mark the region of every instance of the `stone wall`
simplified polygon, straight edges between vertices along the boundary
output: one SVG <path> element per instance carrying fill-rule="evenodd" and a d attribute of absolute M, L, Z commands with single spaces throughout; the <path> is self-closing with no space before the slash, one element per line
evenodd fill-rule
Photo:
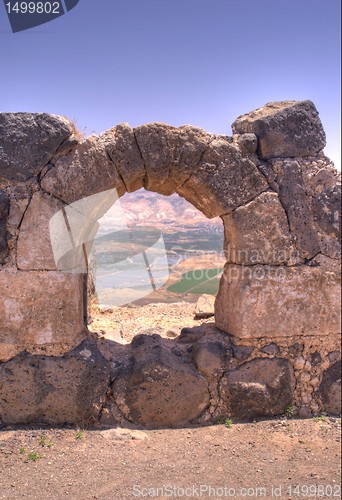
<path fill-rule="evenodd" d="M 285 101 L 269 104 L 235 120 L 232 136 L 212 135 L 197 127 L 185 126 L 177 128 L 158 123 L 148 124 L 132 129 L 128 124 L 121 124 L 100 135 L 81 138 L 69 120 L 48 114 L 2 113 L 0 117 L 0 420 L 4 423 L 48 422 L 53 423 L 109 423 L 131 421 L 148 426 L 174 426 L 211 421 L 229 415 L 244 419 L 283 413 L 290 404 L 303 416 L 323 412 L 340 413 L 340 363 L 340 179 L 330 160 L 324 156 L 325 136 L 316 108 L 310 101 Z M 220 216 L 224 222 L 226 264 L 215 306 L 215 326 L 191 330 L 185 328 L 181 336 L 173 341 L 146 335 L 137 336 L 130 346 L 121 346 L 109 341 L 90 338 L 86 323 L 87 307 L 87 266 L 83 250 L 90 250 L 98 220 L 113 203 L 111 189 L 120 195 L 142 188 L 168 195 L 176 192 L 210 218 Z M 59 213 L 61 233 L 67 234 L 74 243 L 72 261 L 67 272 L 61 268 L 52 247 L 49 226 L 51 219 Z M 110 193 L 82 215 L 82 237 L 87 247 L 76 248 L 72 232 L 72 203 L 104 192 Z"/>

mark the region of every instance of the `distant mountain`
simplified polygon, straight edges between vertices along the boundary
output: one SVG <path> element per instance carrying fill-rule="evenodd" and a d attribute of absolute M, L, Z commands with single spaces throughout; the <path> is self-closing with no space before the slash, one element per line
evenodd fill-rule
<path fill-rule="evenodd" d="M 223 226 L 220 218 L 208 219 L 198 210 L 184 199 L 176 194 L 167 197 L 159 194 L 142 189 L 133 193 L 128 193 L 120 199 L 106 215 L 100 220 L 104 230 L 113 225 L 119 227 L 124 220 L 128 227 L 136 227 L 149 225 L 157 228 L 165 232 L 173 232 L 181 229 L 194 230 L 201 230 L 217 232 L 223 232 Z"/>

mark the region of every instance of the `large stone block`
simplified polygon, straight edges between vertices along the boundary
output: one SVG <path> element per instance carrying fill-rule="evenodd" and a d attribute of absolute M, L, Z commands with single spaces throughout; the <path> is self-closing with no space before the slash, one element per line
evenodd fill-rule
<path fill-rule="evenodd" d="M 290 364 L 286 359 L 279 358 L 267 359 L 258 358 L 240 365 L 237 369 L 226 372 L 222 378 L 220 384 L 220 393 L 223 400 L 226 404 L 231 414 L 239 418 L 247 419 L 264 416 L 271 416 L 283 414 L 288 406 L 292 401 L 295 382 L 293 370 Z"/>
<path fill-rule="evenodd" d="M 33 196 L 26 211 L 21 226 L 17 246 L 17 264 L 19 269 L 24 270 L 56 270 L 56 265 L 52 251 L 49 227 L 49 223 L 52 216 L 64 207 L 64 204 L 55 198 L 45 193 L 37 192 Z"/>
<path fill-rule="evenodd" d="M 7 194 L 2 190 L 0 190 L 0 265 L 3 263 L 8 253 L 7 238 L 7 221 L 9 213 L 9 200 Z"/>
<path fill-rule="evenodd" d="M 326 146 L 325 134 L 316 108 L 310 100 L 304 101 L 288 101 L 272 102 L 250 113 L 238 117 L 232 126 L 233 132 L 238 134 L 249 133 L 254 133 L 258 139 L 258 151 L 261 158 L 266 159 L 278 157 L 300 157 L 312 155 L 322 150 Z"/>
<path fill-rule="evenodd" d="M 70 347 L 78 344 L 85 336 L 83 296 L 83 284 L 84 276 L 52 271 L 48 272 L 18 271 L 1 269 L 0 274 L 0 346 L 17 344 L 22 347 L 35 345 L 39 346 L 57 344 L 65 344 Z"/>
<path fill-rule="evenodd" d="M 297 161 L 286 159 L 284 160 L 274 160 L 271 165 L 277 176 L 277 181 L 280 201 L 286 212 L 288 218 L 290 230 L 295 239 L 296 247 L 304 259 L 309 259 L 315 256 L 320 250 L 320 246 L 316 228 L 315 229 L 314 220 L 310 197 L 307 194 L 301 165 Z"/>
<path fill-rule="evenodd" d="M 180 357 L 169 351 L 158 336 L 139 335 L 132 341 L 132 365 L 116 378 L 112 387 L 115 402 L 125 417 L 129 420 L 138 424 L 156 427 L 181 426 L 189 423 L 200 415 L 209 405 L 209 396 L 208 385 L 205 379 L 194 369 L 190 363 L 185 363 Z"/>
<path fill-rule="evenodd" d="M 197 127 L 186 125 L 177 128 L 159 123 L 153 123 L 140 126 L 134 129 L 135 134 L 144 162 L 146 170 L 146 176 L 145 187 L 150 190 L 159 192 L 160 194 L 169 195 L 175 192 L 196 170 L 199 164 L 203 154 L 213 137 L 212 135 Z"/>
<path fill-rule="evenodd" d="M 322 154 L 317 157 L 312 157 L 308 159 L 302 159 L 296 162 L 301 164 L 302 185 L 304 184 L 306 198 L 310 200 L 311 212 L 321 251 L 324 255 L 337 259 L 341 259 L 341 173 L 337 171 L 332 162 Z M 277 170 L 278 161 L 274 161 Z"/>
<path fill-rule="evenodd" d="M 34 176 L 39 174 L 67 138 L 72 135 L 73 129 L 72 124 L 65 118 L 44 113 L 0 113 L 0 177 L 14 181 L 25 181 Z"/>
<path fill-rule="evenodd" d="M 214 140 L 209 144 L 198 167 L 191 176 L 176 192 L 183 197 L 210 218 L 228 213 L 239 206 L 246 204 L 268 188 L 267 181 L 250 158 L 242 154 L 239 148 L 227 139 L 222 137 Z"/>
<path fill-rule="evenodd" d="M 23 353 L 6 363 L 0 363 L 0 385 L 1 389 L 0 408 L 0 421 L 4 424 L 18 424 L 45 423 L 53 425 L 76 424 L 83 426 L 95 423 L 99 417 L 109 384 L 110 370 L 110 364 L 101 354 L 95 344 L 88 342 L 84 342 L 78 347 L 61 357 L 32 356 L 27 353 Z"/>
<path fill-rule="evenodd" d="M 143 187 L 146 175 L 146 172 L 144 162 L 136 140 L 134 131 L 127 123 L 123 123 L 109 130 L 101 135 L 99 139 L 104 141 L 106 145 L 105 147 L 108 154 L 124 182 L 126 188 L 128 192 L 132 192 Z"/>
<path fill-rule="evenodd" d="M 288 263 L 295 263 L 298 259 L 290 232 L 286 214 L 280 202 L 277 194 L 272 192 L 265 192 L 246 205 L 238 208 L 229 214 L 222 217 L 224 223 L 225 233 L 225 253 L 228 262 L 238 264 L 269 264 L 278 265 Z"/>
<path fill-rule="evenodd" d="M 322 253 L 332 258 L 340 259 L 341 255 L 341 184 L 337 184 L 326 188 L 317 193 L 313 200 L 313 214 L 318 232 L 318 236 Z"/>
<path fill-rule="evenodd" d="M 314 267 L 309 266 L 291 267 L 254 265 L 256 266 L 240 266 L 227 264 L 225 268 L 215 306 L 215 318 L 217 327 L 239 338 L 283 337 L 338 334 L 341 330 L 340 309 L 341 292 L 340 285 L 340 273 L 329 269 L 323 265 Z"/>
<path fill-rule="evenodd" d="M 206 150 L 215 137 L 207 132 L 200 128 L 188 125 L 185 125 L 178 128 L 178 139 L 176 156 L 176 160 L 171 166 L 169 176 L 168 183 L 173 192 L 175 191 L 183 185 L 197 169 Z"/>
<path fill-rule="evenodd" d="M 108 142 L 108 137 L 103 137 L 101 141 L 98 136 L 90 136 L 79 144 L 70 154 L 56 158 L 54 166 L 48 171 L 42 180 L 41 185 L 43 189 L 47 192 L 69 204 L 86 197 L 112 189 L 116 189 L 119 196 L 123 195 L 126 191 L 125 185 L 114 164 L 111 160 L 106 150 Z"/>
<path fill-rule="evenodd" d="M 176 159 L 176 151 L 178 139 L 178 132 L 177 128 L 161 123 L 152 123 L 136 127 L 134 131 L 144 162 L 146 170 L 146 175 L 145 188 L 159 192 L 162 186 L 168 179 L 171 166 Z"/>

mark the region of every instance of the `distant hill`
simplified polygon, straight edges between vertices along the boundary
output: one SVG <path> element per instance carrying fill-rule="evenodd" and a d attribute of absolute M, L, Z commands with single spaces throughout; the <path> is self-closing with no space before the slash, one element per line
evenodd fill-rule
<path fill-rule="evenodd" d="M 184 199 L 176 194 L 167 197 L 159 194 L 142 189 L 133 193 L 128 193 L 120 199 L 108 213 L 101 220 L 102 232 L 107 230 L 111 226 L 118 226 L 123 219 L 128 227 L 136 227 L 149 225 L 158 228 L 164 232 L 174 232 L 182 229 L 189 230 L 200 230 L 216 232 L 223 232 L 223 225 L 220 218 L 208 219 L 198 210 Z"/>

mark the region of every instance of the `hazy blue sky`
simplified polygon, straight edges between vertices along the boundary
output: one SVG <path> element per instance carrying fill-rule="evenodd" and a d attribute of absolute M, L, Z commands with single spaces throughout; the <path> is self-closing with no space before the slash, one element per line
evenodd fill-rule
<path fill-rule="evenodd" d="M 187 122 L 217 133 L 231 133 L 230 125 L 238 115 L 252 110 L 272 100 L 295 99 L 312 99 L 318 108 L 328 139 L 327 154 L 339 165 L 340 110 L 340 0 L 80 0 L 80 4 L 67 14 L 52 22 L 28 31 L 12 35 L 3 2 L 0 6 L 0 42 L 1 46 L 0 111 L 44 111 L 68 116 L 76 120 L 80 129 L 88 133 L 102 131 L 122 121 L 128 121 L 132 126 L 151 121 L 163 121 L 177 126 Z"/>

